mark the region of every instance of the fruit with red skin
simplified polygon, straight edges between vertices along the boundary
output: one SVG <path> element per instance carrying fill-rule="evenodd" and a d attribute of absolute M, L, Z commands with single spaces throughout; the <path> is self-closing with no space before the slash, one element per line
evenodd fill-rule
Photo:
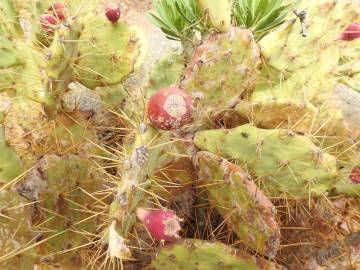
<path fill-rule="evenodd" d="M 354 23 L 352 23 L 346 27 L 344 31 L 341 35 L 340 40 L 346 41 L 350 41 L 354 40 L 358 38 L 360 38 L 360 23 L 358 22 Z"/>
<path fill-rule="evenodd" d="M 147 211 L 146 209 L 138 208 L 136 212 L 137 216 L 145 225 L 150 233 L 156 240 L 175 241 L 179 237 L 178 233 L 181 229 L 180 223 L 181 219 L 176 216 L 173 212 L 164 210 Z"/>
<path fill-rule="evenodd" d="M 164 88 L 160 90 L 152 96 L 148 103 L 148 112 L 149 118 L 151 122 L 155 127 L 159 129 L 168 130 L 179 129 L 184 125 L 192 120 L 192 113 L 193 99 L 189 94 L 177 87 L 171 87 L 167 88 Z"/>
<path fill-rule="evenodd" d="M 60 2 L 55 2 L 57 3 L 53 3 L 49 8 L 48 11 L 52 12 L 52 13 L 57 19 L 61 20 L 65 20 L 67 17 L 67 8 L 65 4 Z"/>
<path fill-rule="evenodd" d="M 114 23 L 118 21 L 120 17 L 121 13 L 119 6 L 119 5 L 113 2 L 110 2 L 106 4 L 105 9 L 105 14 L 108 20 Z"/>
<path fill-rule="evenodd" d="M 53 34 L 57 25 L 57 20 L 53 15 L 49 14 L 44 14 L 40 16 L 40 21 L 42 29 L 47 33 L 51 34 L 52 32 Z"/>
<path fill-rule="evenodd" d="M 355 184 L 360 184 L 360 166 L 356 166 L 358 167 L 353 168 L 349 177 L 351 181 Z"/>

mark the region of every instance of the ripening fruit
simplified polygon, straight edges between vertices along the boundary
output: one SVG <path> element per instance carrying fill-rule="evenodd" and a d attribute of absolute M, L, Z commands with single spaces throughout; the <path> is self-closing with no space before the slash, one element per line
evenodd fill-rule
<path fill-rule="evenodd" d="M 354 40 L 358 38 L 360 38 L 360 23 L 356 22 L 358 23 L 352 23 L 346 27 L 344 31 L 341 35 L 340 40 L 346 41 L 350 41 Z"/>
<path fill-rule="evenodd" d="M 151 235 L 157 240 L 173 241 L 179 237 L 177 233 L 181 230 L 180 221 L 181 221 L 173 212 L 169 211 L 162 210 L 148 211 L 139 207 L 136 212 L 137 216 L 147 228 Z"/>
<path fill-rule="evenodd" d="M 351 181 L 355 184 L 360 184 L 360 168 L 359 166 L 354 168 L 353 169 L 349 177 Z"/>
<path fill-rule="evenodd" d="M 149 118 L 152 124 L 157 128 L 165 130 L 179 129 L 185 124 L 192 120 L 192 111 L 193 101 L 191 96 L 179 88 L 177 87 L 172 87 L 168 88 L 164 88 L 160 90 L 151 97 L 148 104 L 148 112 Z"/>
<path fill-rule="evenodd" d="M 105 14 L 108 20 L 114 23 L 118 21 L 120 17 L 121 13 L 119 6 L 115 3 L 111 2 L 109 3 L 107 3 L 105 7 Z"/>
<path fill-rule="evenodd" d="M 55 2 L 57 3 L 53 3 L 48 10 L 58 19 L 61 20 L 65 20 L 67 17 L 67 9 L 65 4 L 60 2 Z"/>
<path fill-rule="evenodd" d="M 54 32 L 56 28 L 57 24 L 57 20 L 53 15 L 49 14 L 45 14 L 40 16 L 40 21 L 42 29 L 47 33 L 49 33 L 49 34 Z"/>

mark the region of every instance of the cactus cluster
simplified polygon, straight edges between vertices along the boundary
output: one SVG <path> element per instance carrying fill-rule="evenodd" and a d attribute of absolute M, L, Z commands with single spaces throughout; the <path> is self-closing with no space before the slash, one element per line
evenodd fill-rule
<path fill-rule="evenodd" d="M 171 52 L 153 66 L 148 81 L 141 82 L 141 87 L 131 87 L 132 76 L 139 77 L 147 46 L 145 36 L 140 29 L 125 22 L 121 1 L 75 0 L 62 1 L 2 0 L 0 7 L 0 269 L 112 269 L 260 269 L 357 269 L 360 265 L 359 255 L 360 211 L 360 155 L 359 76 L 360 9 L 357 0 L 282 1 L 256 0 L 154 0 L 150 20 L 163 31 L 166 37 L 180 42 L 183 50 Z"/>
<path fill-rule="evenodd" d="M 120 16 L 120 5 L 115 2 L 100 6 L 95 0 L 85 6 L 79 1 L 19 1 L 7 0 L 1 2 L 1 34 L 3 59 L 1 65 L 0 127 L 1 155 L 0 159 L 1 207 L 1 245 L 0 261 L 1 269 L 32 269 L 36 267 L 57 267 L 70 263 L 79 263 L 103 240 L 97 236 L 106 231 L 103 223 L 112 219 L 108 201 L 113 192 L 111 168 L 106 168 L 106 160 L 113 159 L 113 153 L 107 149 L 109 132 L 119 129 L 124 131 L 119 140 L 130 130 L 125 118 L 110 111 L 120 112 L 128 95 L 122 84 L 123 79 L 130 75 L 140 63 L 144 48 L 140 31 L 129 26 Z M 116 12 L 116 20 L 109 12 Z M 117 157 L 116 164 L 122 162 Z M 106 188 L 107 181 L 110 186 Z"/>

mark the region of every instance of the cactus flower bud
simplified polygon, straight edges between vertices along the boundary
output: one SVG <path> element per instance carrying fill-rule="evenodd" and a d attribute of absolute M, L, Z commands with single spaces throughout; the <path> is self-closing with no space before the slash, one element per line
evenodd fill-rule
<path fill-rule="evenodd" d="M 355 184 L 360 184 L 360 168 L 359 166 L 354 168 L 353 168 L 349 177 L 351 181 Z"/>
<path fill-rule="evenodd" d="M 174 241 L 178 237 L 178 233 L 181 229 L 180 223 L 181 219 L 176 216 L 173 212 L 164 210 L 147 211 L 146 209 L 138 208 L 136 212 L 137 216 L 145 225 L 152 236 L 157 240 Z"/>
<path fill-rule="evenodd" d="M 57 24 L 57 20 L 53 15 L 47 14 L 45 14 L 40 16 L 40 21 L 42 29 L 47 33 L 50 34 L 54 32 Z"/>
<path fill-rule="evenodd" d="M 48 11 L 52 12 L 53 15 L 59 20 L 65 20 L 67 17 L 67 8 L 65 4 L 61 2 L 57 2 L 53 4 L 52 4 L 48 10 Z"/>
<path fill-rule="evenodd" d="M 340 37 L 340 40 L 346 41 L 350 41 L 354 40 L 358 38 L 360 38 L 360 23 L 356 22 L 357 23 L 352 23 L 345 28 L 344 33 L 343 31 Z"/>
<path fill-rule="evenodd" d="M 108 20 L 112 22 L 112 23 L 116 23 L 119 20 L 121 13 L 119 6 L 116 3 L 110 2 L 106 4 L 105 9 L 105 14 Z"/>
<path fill-rule="evenodd" d="M 171 130 L 181 128 L 185 124 L 191 121 L 192 117 L 192 108 L 193 102 L 191 96 L 179 88 L 177 87 L 171 87 L 169 88 L 163 88 L 153 95 L 149 101 L 148 106 L 148 113 L 151 123 L 157 128 L 165 130 Z"/>

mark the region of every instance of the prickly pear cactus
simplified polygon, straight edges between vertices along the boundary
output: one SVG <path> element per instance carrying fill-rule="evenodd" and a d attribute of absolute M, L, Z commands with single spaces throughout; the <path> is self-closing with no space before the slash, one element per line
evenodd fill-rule
<path fill-rule="evenodd" d="M 352 19 L 356 13 L 356 1 L 345 1 L 337 2 L 326 0 L 321 0 L 310 4 L 302 3 L 298 7 L 295 19 L 290 20 L 268 35 L 267 35 L 259 42 L 262 49 L 262 55 L 270 65 L 280 71 L 286 71 L 291 72 L 320 63 L 327 68 L 331 68 L 336 65 L 340 56 L 339 49 L 335 41 L 347 23 L 347 18 Z M 331 31 L 324 31 L 324 29 L 331 29 Z"/>
<path fill-rule="evenodd" d="M 110 227 L 105 230 L 105 236 L 104 240 L 109 244 L 109 251 L 111 255 L 120 259 L 130 258 L 131 254 L 129 247 L 127 247 L 124 239 L 121 247 L 118 247 L 113 243 L 114 239 L 110 237 L 111 233 L 116 234 L 118 238 L 126 239 L 131 231 L 132 227 L 136 220 L 135 215 L 135 211 L 141 201 L 142 201 L 150 183 L 149 179 L 154 172 L 157 166 L 162 166 L 158 163 L 161 158 L 163 148 L 162 144 L 170 140 L 167 133 L 160 134 L 154 127 L 142 123 L 130 136 L 126 138 L 126 143 L 125 156 L 122 162 L 121 173 L 121 180 L 116 190 L 115 198 L 109 209 L 109 214 L 112 220 Z M 114 224 L 116 224 L 118 232 L 114 232 Z"/>
<path fill-rule="evenodd" d="M 360 40 L 358 39 L 347 41 L 339 41 L 340 45 L 340 56 L 339 65 L 337 69 L 337 77 L 339 82 L 346 85 L 355 91 L 360 92 L 360 87 L 359 83 L 360 79 L 359 71 L 360 65 L 358 56 L 360 51 L 359 52 Z M 353 21 L 359 21 L 360 15 L 356 14 L 353 19 Z"/>
<path fill-rule="evenodd" d="M 6 183 L 11 180 L 19 176 L 22 172 L 22 166 L 20 158 L 17 155 L 11 147 L 6 141 L 5 138 L 3 122 L 4 114 L 3 112 L 0 112 L 0 145 L 1 153 L 2 153 L 0 157 L 0 180 L 2 183 Z"/>
<path fill-rule="evenodd" d="M 209 199 L 222 215 L 234 232 L 237 234 L 244 245 L 251 247 L 255 251 L 261 253 L 269 257 L 274 258 L 279 248 L 280 240 L 280 230 L 274 215 L 276 210 L 270 201 L 254 183 L 249 175 L 244 171 L 235 165 L 216 155 L 206 152 L 198 152 L 194 158 L 195 167 L 198 169 L 199 178 L 203 186 L 208 190 Z"/>
<path fill-rule="evenodd" d="M 185 71 L 185 77 L 182 83 L 185 89 L 192 94 L 195 98 L 200 100 L 199 105 L 199 118 L 210 117 L 210 119 L 215 118 L 220 114 L 234 106 L 241 98 L 250 94 L 254 88 L 257 79 L 259 75 L 259 68 L 261 64 L 260 57 L 260 48 L 255 42 L 253 35 L 250 31 L 238 28 L 231 28 L 229 32 L 222 34 L 213 34 L 208 37 L 201 46 L 196 49 Z"/>
<path fill-rule="evenodd" d="M 134 71 L 134 66 L 136 59 L 140 54 L 140 49 L 139 38 L 134 30 L 130 29 L 126 23 L 121 21 L 115 24 L 113 24 L 103 17 L 92 17 L 87 19 L 84 23 L 80 38 L 82 40 L 74 66 L 75 67 L 74 74 L 79 82 L 92 89 L 98 86 L 114 85 L 120 83 L 122 79 Z"/>
<path fill-rule="evenodd" d="M 359 72 L 360 9 L 357 0 L 332 1 L 262 0 L 153 0 L 154 11 L 148 18 L 168 37 L 184 49 L 170 53 L 157 62 L 146 54 L 147 39 L 138 27 L 128 25 L 139 17 L 152 46 L 160 50 L 165 43 L 153 35 L 161 33 L 144 24 L 144 14 L 139 11 L 145 1 L 54 0 L 2 0 L 0 7 L 0 269 L 50 269 L 284 269 L 357 268 L 358 252 L 360 172 Z M 144 60 L 155 63 L 148 76 L 140 67 Z"/>
<path fill-rule="evenodd" d="M 232 1 L 230 0 L 210 1 L 212 0 L 197 0 L 197 3 L 202 12 L 204 18 L 208 26 L 220 32 L 226 32 L 229 30 L 231 23 L 231 9 Z"/>
<path fill-rule="evenodd" d="M 228 269 L 243 269 L 256 270 L 260 269 L 257 265 L 255 259 L 250 256 L 244 257 L 236 255 L 236 251 L 220 243 L 205 242 L 198 240 L 188 239 L 169 247 L 165 247 L 161 249 L 159 254 L 153 262 L 153 267 L 158 270 L 173 269 L 190 269 L 219 269 L 223 268 Z"/>
<path fill-rule="evenodd" d="M 161 88 L 170 86 L 180 81 L 181 74 L 185 68 L 185 61 L 184 56 L 176 52 L 172 52 L 157 63 L 153 69 L 150 75 L 149 84 L 147 87 L 146 92 L 147 97 L 149 98 Z"/>
<path fill-rule="evenodd" d="M 67 3 L 47 1 L 28 1 L 21 3 L 14 1 L 5 1 L 1 7 L 1 39 L 5 41 L 0 53 L 4 56 L 0 65 L 2 78 L 0 102 L 1 123 L 0 142 L 2 153 L 0 160 L 0 169 L 1 195 L 4 200 L 4 218 L 12 223 L 7 224 L 2 221 L 1 230 L 5 234 L 1 236 L 2 250 L 0 263 L 7 269 L 32 269 L 35 264 L 61 265 L 71 260 L 85 248 L 89 247 L 97 233 L 102 211 L 99 207 L 105 204 L 96 192 L 102 191 L 106 173 L 102 168 L 104 156 L 110 156 L 102 146 L 103 131 L 93 124 L 110 125 L 108 119 L 112 119 L 111 125 L 121 128 L 124 122 L 108 111 L 121 108 L 128 95 L 121 85 L 111 87 L 133 72 L 136 64 L 140 64 L 140 52 L 144 53 L 139 36 L 141 32 L 132 30 L 124 20 L 110 22 L 103 13 L 96 12 L 97 6 L 93 0 L 83 7 L 81 1 L 71 1 Z M 30 28 L 23 31 L 20 27 L 19 18 L 26 21 L 22 24 Z M 85 84 L 74 89 L 68 85 L 72 82 Z M 19 212 L 26 209 L 17 219 L 10 210 Z M 2 239 L 10 238 L 11 233 L 14 241 L 6 242 Z M 98 86 L 105 86 L 111 88 L 94 89 Z"/>
<path fill-rule="evenodd" d="M 36 261 L 36 254 L 31 250 L 22 250 L 24 246 L 31 246 L 34 242 L 31 235 L 31 204 L 16 193 L 9 190 L 0 190 L 1 213 L 0 217 L 1 225 L 0 235 L 1 239 L 0 244 L 1 249 L 0 256 L 0 267 L 3 269 L 15 270 L 16 269 L 30 269 Z"/>
<path fill-rule="evenodd" d="M 229 158 L 234 158 L 241 164 L 245 165 L 257 176 L 262 178 L 265 192 L 276 194 L 280 192 L 285 192 L 290 194 L 295 197 L 307 196 L 311 194 L 314 196 L 322 194 L 334 184 L 337 173 L 335 157 L 326 153 L 320 148 L 313 144 L 310 139 L 305 136 L 299 136 L 288 130 L 282 129 L 265 130 L 248 124 L 229 130 L 217 130 L 201 131 L 195 134 L 194 143 L 201 149 Z"/>
<path fill-rule="evenodd" d="M 41 260 L 53 264 L 66 261 L 73 257 L 77 252 L 71 249 L 87 242 L 86 236 L 75 232 L 80 231 L 91 233 L 96 233 L 96 213 L 91 215 L 91 211 L 96 205 L 96 197 L 88 195 L 99 189 L 101 181 L 96 166 L 89 161 L 73 155 L 68 156 L 46 155 L 29 172 L 24 180 L 20 182 L 15 186 L 15 190 L 22 196 L 33 202 L 36 207 L 33 216 L 32 230 L 36 233 L 38 238 L 43 240 L 49 238 L 43 243 L 37 245 L 37 254 L 41 256 Z M 66 251 L 63 255 L 56 254 L 61 250 Z M 82 204 L 82 208 L 78 209 Z"/>
<path fill-rule="evenodd" d="M 288 128 L 295 132 L 300 132 L 307 133 L 309 130 L 314 119 L 318 113 L 317 108 L 310 103 L 294 99 L 292 100 L 275 100 L 254 102 L 242 101 L 238 103 L 234 109 L 225 114 L 224 121 L 227 127 L 235 127 L 249 122 L 264 128 L 270 129 L 282 127 L 283 128 Z"/>

